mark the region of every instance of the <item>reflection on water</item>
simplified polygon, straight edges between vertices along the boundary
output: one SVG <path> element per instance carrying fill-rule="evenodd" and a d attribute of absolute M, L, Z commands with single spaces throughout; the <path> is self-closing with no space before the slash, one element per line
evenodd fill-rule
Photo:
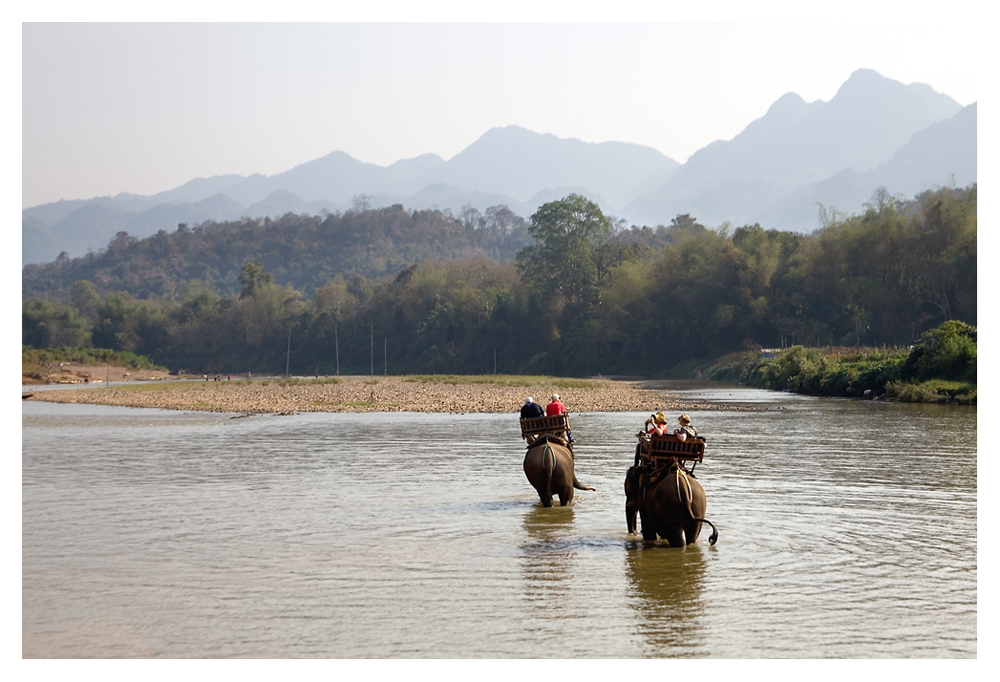
<path fill-rule="evenodd" d="M 578 491 L 572 507 L 543 508 L 521 469 L 524 454 L 514 409 L 510 415 L 326 414 L 251 417 L 31 402 L 22 403 L 22 654 L 26 657 L 540 657 L 975 657 L 977 653 L 976 409 L 806 398 L 789 394 L 695 387 L 702 398 L 757 404 L 759 412 L 704 410 L 691 415 L 709 441 L 705 462 L 696 469 L 721 539 L 678 549 L 626 535 L 622 482 L 645 413 L 574 415 L 577 476 L 596 491 Z"/>
<path fill-rule="evenodd" d="M 669 548 L 660 543 L 630 542 L 625 556 L 627 576 L 632 587 L 629 593 L 631 607 L 639 613 L 638 629 L 643 634 L 650 656 L 706 656 L 708 651 L 701 626 L 701 620 L 705 609 L 702 596 L 705 567 L 704 553 L 715 550 L 698 544 L 677 548 Z"/>
<path fill-rule="evenodd" d="M 557 508 L 544 508 L 540 504 L 531 506 L 523 514 L 524 541 L 520 546 L 521 555 L 522 589 L 528 608 L 536 611 L 538 622 L 530 627 L 536 636 L 548 629 L 551 637 L 559 627 L 555 622 L 546 622 L 565 608 L 571 597 L 573 585 L 573 578 L 579 569 L 575 560 L 577 542 L 572 531 L 574 511 L 573 507 L 558 507 L 558 514 L 547 513 Z"/>

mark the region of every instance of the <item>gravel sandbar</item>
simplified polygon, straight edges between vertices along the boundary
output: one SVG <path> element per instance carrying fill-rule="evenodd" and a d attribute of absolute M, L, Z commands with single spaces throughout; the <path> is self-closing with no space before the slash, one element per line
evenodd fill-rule
<path fill-rule="evenodd" d="M 683 401 L 661 389 L 654 389 L 639 381 L 594 380 L 589 386 L 563 388 L 543 383 L 527 386 L 509 386 L 489 383 L 457 384 L 408 381 L 398 377 L 342 377 L 335 383 L 287 383 L 276 381 L 192 381 L 136 384 L 75 390 L 36 391 L 30 400 L 152 408 L 252 414 L 285 414 L 297 412 L 428 412 L 451 413 L 517 413 L 527 395 L 544 405 L 552 393 L 559 393 L 569 413 L 636 411 L 653 412 L 657 410 L 741 409 L 735 406 L 701 404 Z"/>

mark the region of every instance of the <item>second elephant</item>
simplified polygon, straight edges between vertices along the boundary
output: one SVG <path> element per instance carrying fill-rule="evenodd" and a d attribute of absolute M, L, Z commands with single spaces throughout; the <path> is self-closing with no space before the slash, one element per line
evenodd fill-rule
<path fill-rule="evenodd" d="M 707 505 L 704 489 L 693 476 L 676 464 L 651 472 L 638 465 L 629 469 L 625 481 L 626 505 L 626 519 L 629 534 L 635 532 L 638 513 L 644 540 L 655 540 L 658 536 L 668 541 L 671 546 L 679 547 L 695 542 L 700 533 L 702 523 L 708 523 L 714 529 L 708 543 L 715 545 L 718 535 L 715 527 L 704 518 Z"/>

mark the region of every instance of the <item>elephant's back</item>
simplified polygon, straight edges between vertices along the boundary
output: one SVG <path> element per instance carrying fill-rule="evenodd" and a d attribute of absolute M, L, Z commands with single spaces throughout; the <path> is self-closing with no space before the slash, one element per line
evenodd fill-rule
<path fill-rule="evenodd" d="M 707 508 L 706 494 L 703 487 L 693 476 L 685 475 L 679 476 L 674 472 L 662 477 L 647 490 L 647 494 L 650 498 L 667 504 L 678 505 L 687 508 L 688 504 L 684 501 L 690 499 L 690 511 L 695 518 L 704 518 Z M 690 497 L 686 494 L 679 494 L 685 486 L 690 486 Z"/>
<path fill-rule="evenodd" d="M 569 450 L 564 446 L 558 443 L 550 442 L 542 442 L 534 445 L 528 449 L 524 461 L 524 467 L 526 471 L 530 468 L 541 468 L 544 466 L 543 459 L 547 448 L 551 450 L 554 460 L 554 464 L 557 462 L 564 463 L 572 461 L 572 456 Z"/>

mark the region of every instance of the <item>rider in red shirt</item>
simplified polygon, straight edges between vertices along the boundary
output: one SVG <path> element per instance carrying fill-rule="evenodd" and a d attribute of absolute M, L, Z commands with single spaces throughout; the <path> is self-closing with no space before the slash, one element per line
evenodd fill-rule
<path fill-rule="evenodd" d="M 558 394 L 553 394 L 551 397 L 551 401 L 546 408 L 546 416 L 553 416 L 566 415 L 567 413 L 564 406 L 561 402 Z M 571 431 L 567 429 L 564 435 L 565 438 L 571 445 L 574 441 Z"/>
<path fill-rule="evenodd" d="M 553 394 L 551 397 L 551 401 L 546 408 L 546 416 L 564 415 L 566 412 L 564 405 L 560 402 L 560 398 L 558 394 Z"/>

